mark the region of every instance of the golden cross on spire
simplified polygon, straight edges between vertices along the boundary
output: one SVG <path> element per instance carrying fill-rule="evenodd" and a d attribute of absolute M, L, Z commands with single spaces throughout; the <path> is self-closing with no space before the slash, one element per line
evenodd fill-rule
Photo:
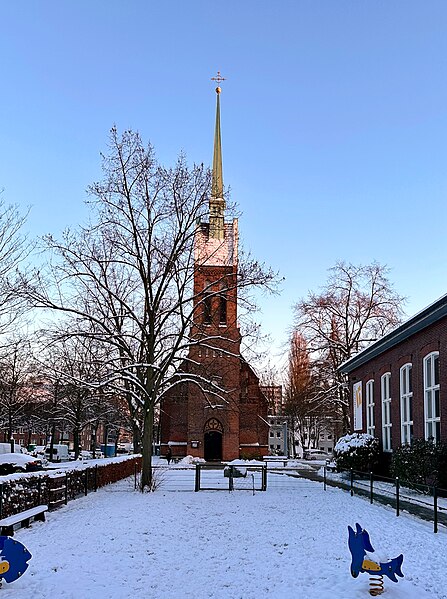
<path fill-rule="evenodd" d="M 219 94 L 221 90 L 220 85 L 221 82 L 227 79 L 223 77 L 222 77 L 219 70 L 218 72 L 217 70 L 217 75 L 216 77 L 212 77 L 211 80 L 216 82 L 218 85 L 216 88 L 216 93 Z"/>

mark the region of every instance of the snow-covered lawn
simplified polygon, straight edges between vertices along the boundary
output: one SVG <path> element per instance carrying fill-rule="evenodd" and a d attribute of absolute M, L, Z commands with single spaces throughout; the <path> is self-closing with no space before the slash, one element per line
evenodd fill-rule
<path fill-rule="evenodd" d="M 28 570 L 19 580 L 0 589 L 1 599 L 135 599 L 141 597 L 149 599 L 256 599 L 339 599 L 368 597 L 368 574 L 361 574 L 356 580 L 350 576 L 350 556 L 347 546 L 347 526 L 358 522 L 369 531 L 372 544 L 381 560 L 404 554 L 403 571 L 405 577 L 396 584 L 385 578 L 385 598 L 390 599 L 447 599 L 447 532 L 443 527 L 438 535 L 433 534 L 431 525 L 405 514 L 397 518 L 392 510 L 332 488 L 324 491 L 322 484 L 276 474 L 282 485 L 269 484 L 268 491 L 253 494 L 249 491 L 177 492 L 168 491 L 176 476 L 185 475 L 180 471 L 167 469 L 165 487 L 152 494 L 134 492 L 132 479 L 127 479 L 72 502 L 58 511 L 49 513 L 45 523 L 33 523 L 31 528 L 17 531 L 15 536 L 34 554 Z"/>

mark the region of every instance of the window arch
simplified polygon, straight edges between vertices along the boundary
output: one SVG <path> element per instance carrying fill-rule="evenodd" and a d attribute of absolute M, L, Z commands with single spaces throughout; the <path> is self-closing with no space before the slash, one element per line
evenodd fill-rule
<path fill-rule="evenodd" d="M 431 439 L 435 442 L 440 441 L 440 395 L 439 372 L 439 352 L 433 352 L 424 357 L 423 363 L 424 389 L 424 409 L 425 431 L 425 439 Z"/>
<path fill-rule="evenodd" d="M 400 404 L 401 426 L 401 444 L 411 444 L 413 437 L 413 404 L 412 375 L 412 363 L 407 363 L 400 368 Z"/>
<path fill-rule="evenodd" d="M 221 283 L 220 287 L 219 300 L 219 325 L 223 326 L 227 326 L 227 287 L 225 283 Z"/>
<path fill-rule="evenodd" d="M 203 301 L 203 320 L 204 324 L 211 324 L 212 320 L 212 302 L 211 285 L 211 281 L 205 281 Z"/>
<path fill-rule="evenodd" d="M 205 423 L 204 428 L 204 432 L 211 431 L 216 431 L 222 433 L 224 432 L 223 426 L 221 422 L 215 418 L 213 417 L 212 417 Z"/>
<path fill-rule="evenodd" d="M 366 386 L 366 415 L 367 427 L 366 432 L 374 437 L 375 434 L 375 420 L 374 409 L 375 405 L 374 398 L 374 380 L 372 379 L 367 381 Z"/>
<path fill-rule="evenodd" d="M 391 410 L 391 394 L 390 389 L 391 377 L 391 373 L 387 372 L 381 376 L 381 392 L 382 414 L 382 436 L 383 450 L 389 452 L 392 450 L 392 433 Z"/>

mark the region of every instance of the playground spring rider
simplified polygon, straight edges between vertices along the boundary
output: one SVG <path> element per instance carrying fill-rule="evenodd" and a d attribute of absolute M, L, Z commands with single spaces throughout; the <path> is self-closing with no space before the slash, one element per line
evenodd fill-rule
<path fill-rule="evenodd" d="M 16 581 L 28 568 L 28 562 L 32 556 L 25 546 L 17 540 L 7 536 L 0 536 L 0 587 L 3 581 L 9 583 Z"/>
<path fill-rule="evenodd" d="M 368 532 L 356 522 L 356 532 L 348 525 L 348 546 L 352 556 L 351 569 L 351 575 L 356 578 L 360 573 L 367 572 L 370 576 L 370 595 L 377 596 L 383 593 L 384 589 L 384 574 L 392 581 L 398 583 L 396 575 L 400 577 L 404 576 L 401 569 L 403 558 L 402 553 L 397 557 L 386 562 L 377 562 L 369 558 L 366 552 L 375 552 L 371 544 Z"/>

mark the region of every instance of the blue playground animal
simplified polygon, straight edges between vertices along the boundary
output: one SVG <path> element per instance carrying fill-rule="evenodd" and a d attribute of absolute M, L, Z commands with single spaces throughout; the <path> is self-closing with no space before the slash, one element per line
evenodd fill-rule
<path fill-rule="evenodd" d="M 32 556 L 31 554 L 23 544 L 13 538 L 6 536 L 0 536 L 0 585 L 3 580 L 8 583 L 14 582 L 16 580 L 27 570 L 29 564 L 28 563 Z"/>
<path fill-rule="evenodd" d="M 370 584 L 371 586 L 370 595 L 380 595 L 383 591 L 383 575 L 387 576 L 393 582 L 398 582 L 397 576 L 402 577 L 404 576 L 401 569 L 403 558 L 402 554 L 386 562 L 377 562 L 369 558 L 366 552 L 375 552 L 371 544 L 368 532 L 356 522 L 356 532 L 348 525 L 348 546 L 352 556 L 351 567 L 351 575 L 356 578 L 360 573 L 365 572 L 376 578 L 370 578 Z"/>

